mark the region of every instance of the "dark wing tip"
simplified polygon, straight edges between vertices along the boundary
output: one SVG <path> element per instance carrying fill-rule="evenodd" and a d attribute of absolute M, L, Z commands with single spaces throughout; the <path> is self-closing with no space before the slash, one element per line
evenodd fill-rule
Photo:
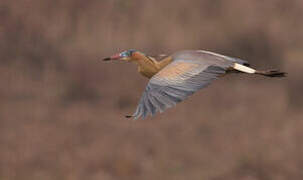
<path fill-rule="evenodd" d="M 130 115 L 126 115 L 125 118 L 132 118 L 134 116 Z"/>

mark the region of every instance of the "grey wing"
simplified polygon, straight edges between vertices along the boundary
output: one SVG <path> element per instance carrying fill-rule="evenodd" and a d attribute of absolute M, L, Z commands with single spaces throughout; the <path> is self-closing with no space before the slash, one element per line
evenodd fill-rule
<path fill-rule="evenodd" d="M 149 114 L 153 115 L 157 112 L 162 112 L 166 109 L 173 106 L 182 101 L 200 89 L 206 87 L 214 80 L 223 74 L 236 63 L 245 64 L 249 64 L 245 61 L 237 58 L 234 58 L 211 52 L 200 50 L 184 50 L 176 53 L 172 55 L 173 59 L 172 63 L 168 65 L 151 78 L 142 96 L 135 112 L 132 116 L 136 119 L 140 117 L 145 118 Z"/>
<path fill-rule="evenodd" d="M 172 55 L 174 59 L 181 59 L 189 61 L 199 61 L 203 63 L 206 63 L 215 64 L 219 66 L 225 67 L 233 65 L 235 63 L 237 63 L 245 65 L 249 65 L 250 64 L 246 61 L 239 58 L 231 57 L 216 53 L 208 51 L 202 50 L 184 50 L 182 51 L 176 52 L 176 53 Z"/>
<path fill-rule="evenodd" d="M 200 89 L 205 87 L 208 85 L 220 75 L 224 74 L 226 72 L 226 68 L 216 65 L 212 65 L 206 64 L 204 65 L 199 63 L 174 61 L 151 78 L 142 96 L 135 112 L 132 116 L 136 119 L 140 117 L 145 118 L 149 114 L 153 115 L 157 112 L 162 112 L 166 109 L 172 107 L 178 103 L 182 101 L 192 94 Z"/>

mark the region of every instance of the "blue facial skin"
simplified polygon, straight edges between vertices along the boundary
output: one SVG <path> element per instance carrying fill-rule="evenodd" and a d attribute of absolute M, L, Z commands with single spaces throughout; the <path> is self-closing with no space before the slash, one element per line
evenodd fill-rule
<path fill-rule="evenodd" d="M 131 57 L 133 52 L 137 51 L 132 49 L 130 50 L 128 50 L 121 53 L 121 56 L 124 57 Z"/>
<path fill-rule="evenodd" d="M 120 54 L 122 58 L 123 57 L 129 57 L 129 55 L 128 51 L 125 51 Z"/>

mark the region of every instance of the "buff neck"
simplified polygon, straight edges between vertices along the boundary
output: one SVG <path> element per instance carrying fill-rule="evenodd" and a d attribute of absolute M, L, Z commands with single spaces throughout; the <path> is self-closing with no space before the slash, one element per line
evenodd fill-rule
<path fill-rule="evenodd" d="M 132 56 L 132 60 L 131 61 L 138 65 L 138 72 L 144 76 L 148 78 L 150 78 L 153 76 L 166 66 L 172 61 L 172 58 L 169 56 L 160 61 L 158 61 L 152 58 L 148 57 L 142 53 L 140 52 L 134 52 Z"/>

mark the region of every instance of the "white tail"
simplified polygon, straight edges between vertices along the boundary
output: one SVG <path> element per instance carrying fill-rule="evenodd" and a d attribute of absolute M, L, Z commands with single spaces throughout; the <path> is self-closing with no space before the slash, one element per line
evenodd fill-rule
<path fill-rule="evenodd" d="M 257 71 L 256 70 L 246 66 L 236 63 L 235 63 L 233 68 L 239 71 L 251 74 L 253 74 Z"/>

